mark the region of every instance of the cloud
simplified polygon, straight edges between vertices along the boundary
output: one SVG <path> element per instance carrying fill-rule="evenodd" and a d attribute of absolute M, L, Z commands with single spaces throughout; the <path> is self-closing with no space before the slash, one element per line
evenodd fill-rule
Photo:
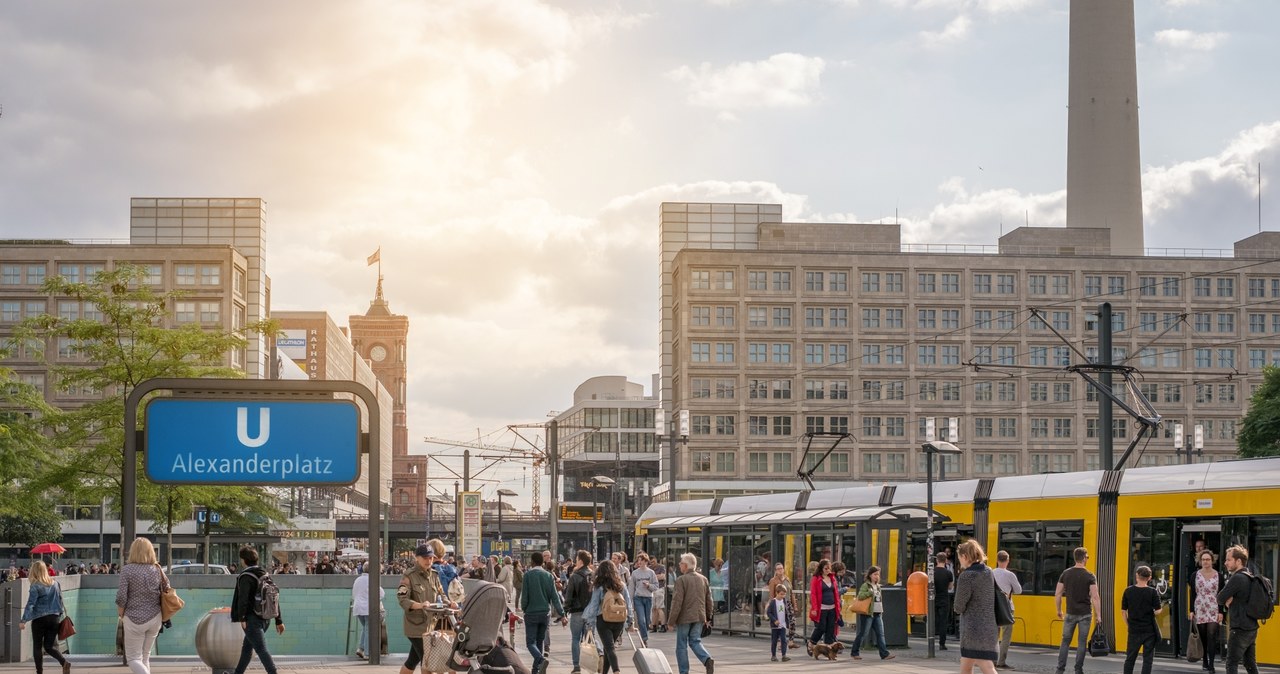
<path fill-rule="evenodd" d="M 666 76 L 688 88 L 687 101 L 693 105 L 725 110 L 759 107 L 801 107 L 810 105 L 817 98 L 820 79 L 826 64 L 822 58 L 792 53 L 780 53 L 761 61 L 733 63 L 722 68 L 716 68 L 705 62 L 695 68 L 685 65 L 670 71 Z"/>
<path fill-rule="evenodd" d="M 953 18 L 941 31 L 921 31 L 919 34 L 926 47 L 942 47 L 962 41 L 968 36 L 973 21 L 966 15 L 962 14 Z"/>
<path fill-rule="evenodd" d="M 1156 44 L 1172 49 L 1198 51 L 1203 52 L 1212 51 L 1224 42 L 1227 38 L 1227 34 L 1222 32 L 1197 33 L 1193 31 L 1181 29 L 1166 29 L 1155 32 L 1154 39 Z"/>

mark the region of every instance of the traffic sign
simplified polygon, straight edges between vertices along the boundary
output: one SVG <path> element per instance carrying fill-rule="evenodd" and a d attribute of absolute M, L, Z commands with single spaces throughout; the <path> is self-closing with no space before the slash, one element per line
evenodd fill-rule
<path fill-rule="evenodd" d="M 146 407 L 145 442 L 146 474 L 154 482 L 166 484 L 304 485 L 350 485 L 359 478 L 359 412 L 354 402 L 341 400 L 303 401 L 226 400 L 155 398 Z"/>
<path fill-rule="evenodd" d="M 215 525 L 219 524 L 221 518 L 220 513 L 213 512 L 208 514 L 208 519 L 211 524 Z M 197 514 L 197 522 L 202 524 L 205 523 L 207 510 L 200 510 Z"/>

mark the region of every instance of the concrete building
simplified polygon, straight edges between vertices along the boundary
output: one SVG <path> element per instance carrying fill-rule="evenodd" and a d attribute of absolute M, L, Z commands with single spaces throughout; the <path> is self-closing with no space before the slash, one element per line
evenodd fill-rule
<path fill-rule="evenodd" d="M 921 451 L 927 417 L 958 417 L 964 456 L 949 458 L 948 477 L 975 477 L 1099 468 L 1096 394 L 1079 377 L 1050 369 L 1082 360 L 1048 328 L 1054 327 L 1091 359 L 1096 358 L 1096 309 L 1104 300 L 1114 305 L 1114 358 L 1141 370 L 1140 388 L 1166 422 L 1132 465 L 1179 462 L 1172 445 L 1173 423 L 1204 426 L 1204 461 L 1232 457 L 1239 420 L 1266 364 L 1280 363 L 1280 315 L 1271 304 L 1280 293 L 1280 232 L 1258 233 L 1211 257 L 1114 255 L 1106 229 L 1020 228 L 984 252 L 951 253 L 942 245 L 903 245 L 895 225 L 781 223 L 778 204 L 663 203 L 660 210 L 664 257 L 675 250 L 662 281 L 663 295 L 663 406 L 669 420 L 688 409 L 692 431 L 674 461 L 679 499 L 798 488 L 804 433 L 811 430 L 849 431 L 857 440 L 844 442 L 814 476 L 830 485 L 923 479 Z M 1117 458 L 1138 426 L 1117 408 L 1113 428 Z M 1032 307 L 1041 309 L 1047 323 L 1032 316 Z"/>

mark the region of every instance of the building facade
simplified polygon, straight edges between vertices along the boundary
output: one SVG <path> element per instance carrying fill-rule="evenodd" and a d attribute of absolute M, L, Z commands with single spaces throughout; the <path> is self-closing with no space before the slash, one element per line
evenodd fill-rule
<path fill-rule="evenodd" d="M 666 203 L 662 205 L 663 276 L 663 407 L 669 420 L 688 409 L 691 431 L 674 456 L 678 499 L 799 488 L 806 431 L 852 433 L 815 472 L 814 478 L 833 486 L 923 479 L 926 419 L 957 418 L 963 456 L 947 457 L 948 478 L 1099 469 L 1098 395 L 1080 377 L 1061 368 L 1097 358 L 1096 313 L 1101 302 L 1113 304 L 1113 359 L 1138 369 L 1135 385 L 1164 418 L 1154 437 L 1130 458 L 1130 466 L 1182 461 L 1172 445 L 1174 423 L 1204 428 L 1204 461 L 1233 457 L 1237 427 L 1265 365 L 1280 362 L 1280 233 L 1265 232 L 1241 241 L 1225 257 L 1112 256 L 1107 229 L 1022 228 L 1002 237 L 998 248 L 903 245 L 896 225 L 781 223 L 779 205 Z M 1111 432 L 1118 457 L 1139 426 L 1117 407 Z M 824 450 L 828 439 L 816 438 L 813 445 Z"/>

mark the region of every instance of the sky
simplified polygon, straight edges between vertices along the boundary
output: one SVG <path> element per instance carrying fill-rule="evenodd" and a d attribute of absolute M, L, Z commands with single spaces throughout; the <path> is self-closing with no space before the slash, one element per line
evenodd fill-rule
<path fill-rule="evenodd" d="M 0 14 L 0 238 L 127 239 L 130 196 L 262 197 L 268 201 L 268 264 L 276 310 L 327 310 L 339 321 L 366 310 L 377 278 L 365 258 L 379 247 L 391 309 L 410 317 L 408 420 L 411 452 L 425 452 L 424 435 L 519 446 L 505 425 L 546 421 L 547 413 L 571 407 L 574 387 L 593 375 L 624 375 L 647 386 L 658 367 L 658 211 L 661 201 L 781 202 L 786 221 L 901 222 L 905 242 L 994 244 L 1002 230 L 1064 224 L 1068 21 L 1064 0 L 657 0 L 544 2 L 537 0 L 118 2 L 16 1 Z M 1135 0 L 1146 241 L 1148 248 L 1223 249 L 1258 230 L 1257 165 L 1262 164 L 1262 229 L 1280 229 L 1273 175 L 1280 175 L 1280 92 L 1272 64 L 1280 63 L 1280 4 L 1269 0 Z M 484 489 L 513 488 L 524 506 L 530 489 L 521 466 L 508 462 L 488 472 Z"/>

